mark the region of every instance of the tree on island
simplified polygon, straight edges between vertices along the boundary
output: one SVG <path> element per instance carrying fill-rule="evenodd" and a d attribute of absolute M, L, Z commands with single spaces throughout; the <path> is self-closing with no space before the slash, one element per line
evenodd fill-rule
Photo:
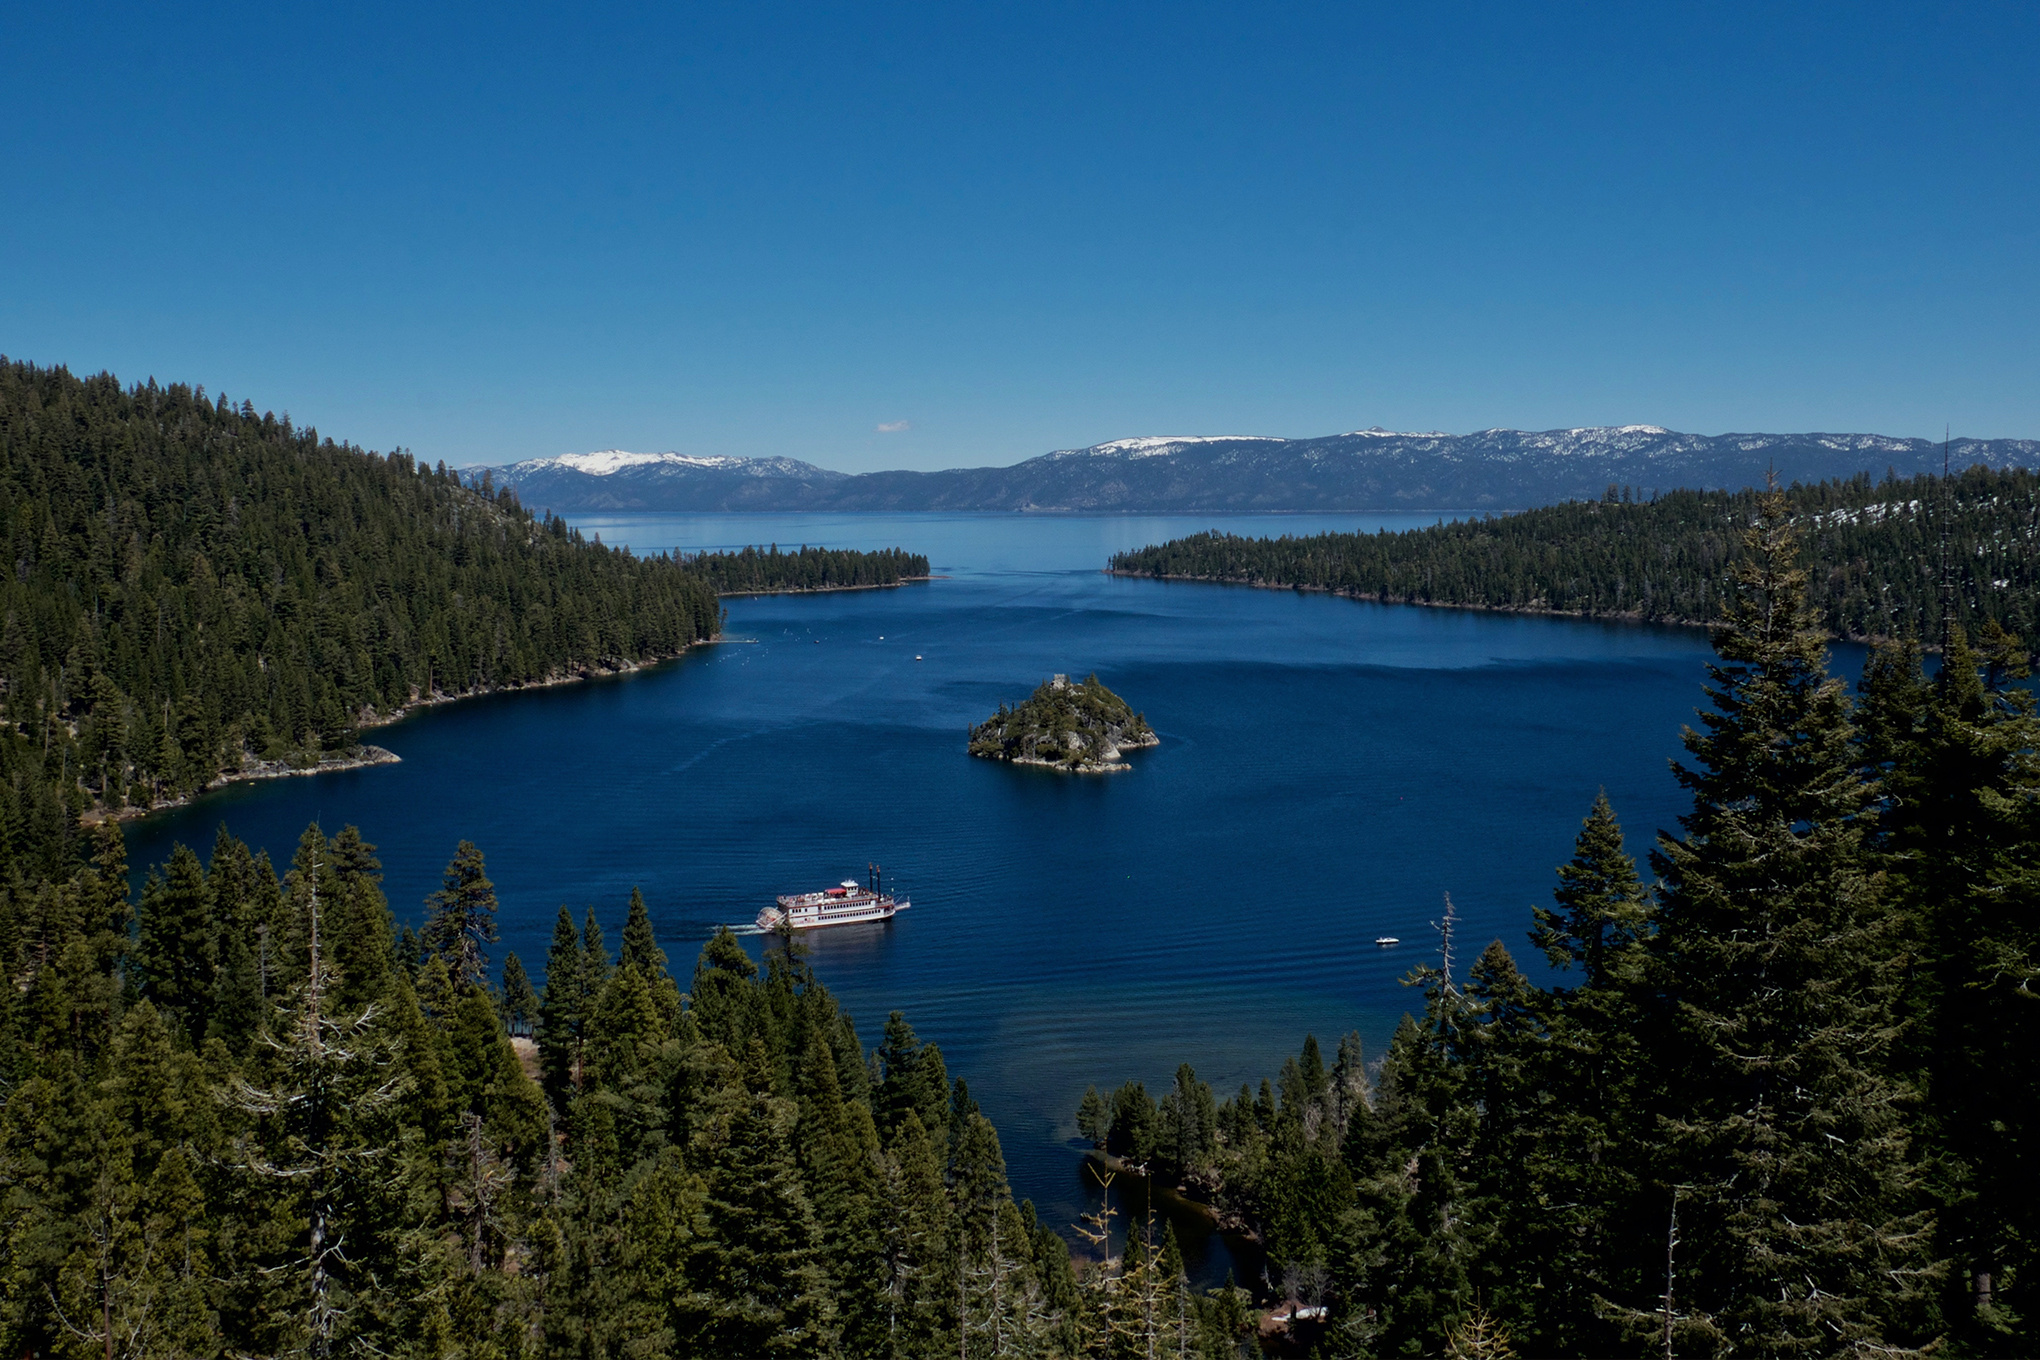
<path fill-rule="evenodd" d="M 1155 745 L 1159 740 L 1140 714 L 1100 682 L 1094 673 L 1076 685 L 1059 673 L 1043 683 L 1017 708 L 1002 704 L 994 715 L 971 730 L 968 749 L 973 756 L 1075 771 L 1093 771 L 1124 768 L 1120 755 L 1122 749 Z"/>

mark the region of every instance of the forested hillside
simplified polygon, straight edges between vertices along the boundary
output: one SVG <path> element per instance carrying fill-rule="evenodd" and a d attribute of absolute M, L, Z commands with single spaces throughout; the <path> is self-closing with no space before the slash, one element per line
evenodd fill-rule
<path fill-rule="evenodd" d="M 637 557 L 587 542 L 560 519 L 534 520 L 507 494 L 487 499 L 401 453 L 383 458 L 184 386 L 123 388 L 113 379 L 0 362 L 0 532 L 9 569 L 0 580 L 0 854 L 52 873 L 73 856 L 77 818 L 91 807 L 145 806 L 190 792 L 251 757 L 308 759 L 353 745 L 358 726 L 424 697 L 469 693 L 672 655 L 716 632 L 720 611 L 709 583 L 670 559 Z"/>
<path fill-rule="evenodd" d="M 1420 1001 L 1371 1075 L 1353 1035 L 1329 1063 L 1313 1038 L 1274 1080 L 1220 1102 L 1187 1063 L 1159 1102 L 1137 1083 L 1085 1098 L 1078 1123 L 1103 1149 L 1185 1189 L 1260 1236 L 1302 1313 L 1291 1340 L 1325 1356 L 1495 1355 L 1498 1336 L 1524 1356 L 2029 1356 L 2040 1352 L 2040 1142 L 2040 740 L 2021 642 L 1987 621 L 1974 647 L 1956 624 L 1931 681 L 1913 643 L 1879 648 L 1854 702 L 1827 670 L 1787 505 L 1767 500 L 1735 553 L 1709 699 L 1677 777 L 1694 798 L 1680 832 L 1660 837 L 1643 880 L 1605 797 L 1594 804 L 1529 941 L 1560 973 L 1553 987 L 1530 983 L 1500 940 L 1472 955 L 1442 903 L 1442 948 L 1408 978 Z"/>
<path fill-rule="evenodd" d="M 480 852 L 461 845 L 420 936 L 393 933 L 372 847 L 351 828 L 331 839 L 309 828 L 283 876 L 223 832 L 207 862 L 181 847 L 131 906 L 117 824 L 96 831 L 96 863 L 65 886 L 0 895 L 0 956 L 13 983 L 0 1022 L 0 1350 L 9 1356 L 134 1357 L 285 1355 L 686 1357 L 1075 1355 L 1127 1319 L 1128 1302 L 1076 1281 L 1063 1239 L 1010 1199 L 996 1132 L 897 1013 L 868 1061 L 855 1028 L 794 951 L 772 948 L 762 973 L 727 931 L 709 942 L 682 995 L 635 893 L 611 954 L 593 908 L 579 926 L 563 908 L 538 998 L 512 963 L 500 997 L 487 988 L 496 899 Z M 1246 1316 L 1238 1296 L 1182 1304 L 1201 1327 L 1238 1330 Z M 536 1081 L 506 1031 L 537 1024 Z"/>
<path fill-rule="evenodd" d="M 1114 556 L 1110 569 L 1125 574 L 1318 588 L 1376 600 L 1698 623 L 1717 620 L 1761 492 L 1676 491 L 1639 501 L 1612 490 L 1608 497 L 1406 531 L 1250 539 L 1211 532 Z M 1991 620 L 2031 640 L 2040 637 L 2040 473 L 1975 467 L 1948 480 L 1933 475 L 1876 482 L 1867 477 L 1790 487 L 1785 493 L 1805 544 L 1811 605 L 1824 627 L 1836 637 L 1938 636 L 1945 559 L 1953 617 L 1972 631 Z"/>
<path fill-rule="evenodd" d="M 819 549 L 641 556 L 590 541 L 560 518 L 531 516 L 508 491 L 465 487 L 458 474 L 396 453 L 382 457 L 182 385 L 138 387 L 0 360 L 0 546 L 11 569 L 0 577 L 0 860 L 32 873 L 59 873 L 79 856 L 82 815 L 159 806 L 258 761 L 308 765 L 355 748 L 360 730 L 418 702 L 503 689 L 671 657 L 718 631 L 718 593 L 889 584 L 928 573 L 923 556 Z"/>

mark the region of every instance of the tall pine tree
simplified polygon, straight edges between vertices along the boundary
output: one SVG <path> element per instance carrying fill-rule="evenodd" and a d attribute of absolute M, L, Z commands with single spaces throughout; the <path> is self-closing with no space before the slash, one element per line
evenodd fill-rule
<path fill-rule="evenodd" d="M 457 986 L 478 985 L 486 981 L 489 969 L 486 947 L 497 940 L 496 916 L 498 905 L 493 885 L 487 876 L 483 854 L 473 843 L 462 839 L 444 872 L 442 887 L 427 898 L 428 916 L 421 938 L 425 949 L 444 961 Z"/>
<path fill-rule="evenodd" d="M 1873 796 L 1858 767 L 1845 688 L 1827 673 L 1824 638 L 1810 616 L 1786 501 L 1770 494 L 1748 532 L 1711 672 L 1713 709 L 1685 739 L 1695 763 L 1674 768 L 1694 800 L 1681 837 L 1664 836 L 1655 859 L 1664 898 L 1653 949 L 1654 981 L 1666 1004 L 1656 1060 L 1669 1140 L 1663 1180 L 1681 1187 L 1680 1231 L 1685 1343 L 1751 1356 L 1896 1352 L 1918 1337 L 1935 1267 L 1905 1120 L 1907 1092 L 1895 1071 L 1903 933 L 1863 844 Z M 1633 1304 L 1647 1329 L 1658 1319 L 1640 1300 Z"/>

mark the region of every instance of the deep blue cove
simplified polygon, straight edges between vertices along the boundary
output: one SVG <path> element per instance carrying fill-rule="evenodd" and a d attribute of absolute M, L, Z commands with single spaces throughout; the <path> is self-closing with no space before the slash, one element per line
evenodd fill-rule
<path fill-rule="evenodd" d="M 868 1046 L 893 1008 L 935 1041 L 1002 1132 L 1014 1189 L 1062 1224 L 1082 1208 L 1073 1109 L 1085 1086 L 1139 1077 L 1159 1092 L 1184 1060 L 1223 1093 L 1272 1073 L 1310 1031 L 1327 1044 L 1356 1028 L 1376 1055 L 1411 997 L 1397 980 L 1430 952 L 1443 892 L 1459 905 L 1467 957 L 1498 936 L 1530 967 L 1523 935 L 1598 786 L 1606 786 L 1639 854 L 1681 808 L 1666 762 L 1700 697 L 1707 643 L 1702 632 L 1380 606 L 1298 593 L 1112 579 L 1097 570 L 1111 551 L 1213 526 L 1257 534 L 1385 524 L 1383 517 L 1204 519 L 675 515 L 581 520 L 606 540 L 647 550 L 777 542 L 922 550 L 948 578 L 891 590 L 727 601 L 731 640 L 636 676 L 442 706 L 374 734 L 402 765 L 232 788 L 129 829 L 134 862 L 160 863 L 174 839 L 207 848 L 220 822 L 285 863 L 305 823 L 356 824 L 379 848 L 398 919 L 413 919 L 461 837 L 483 847 L 502 902 L 502 944 L 538 973 L 558 906 L 594 903 L 613 932 L 634 884 L 643 888 L 676 973 L 717 922 L 747 923 L 774 894 L 829 884 L 878 861 L 915 906 L 895 922 L 811 936 L 816 970 L 856 1017 Z M 1053 672 L 1094 672 L 1146 714 L 1164 740 L 1115 776 L 1073 777 L 968 759 L 965 728 Z"/>

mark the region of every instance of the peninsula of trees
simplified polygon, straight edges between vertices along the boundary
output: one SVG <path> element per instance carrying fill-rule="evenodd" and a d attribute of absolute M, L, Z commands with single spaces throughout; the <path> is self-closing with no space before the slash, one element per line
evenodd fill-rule
<path fill-rule="evenodd" d="M 1015 708 L 1002 704 L 995 714 L 971 730 L 968 748 L 970 755 L 1081 773 L 1103 772 L 1128 768 L 1121 754 L 1125 749 L 1157 745 L 1159 738 L 1140 715 L 1092 674 L 1076 685 L 1060 673 L 1040 684 L 1030 697 Z"/>
<path fill-rule="evenodd" d="M 802 546 L 796 551 L 782 552 L 775 543 L 767 549 L 748 547 L 732 552 L 699 554 L 683 557 L 684 565 L 704 578 L 719 595 L 736 594 L 823 591 L 891 586 L 929 576 L 929 561 L 925 556 L 896 549 L 861 551 Z"/>
<path fill-rule="evenodd" d="M 1735 551 L 1709 699 L 1677 777 L 1694 799 L 1678 833 L 1661 833 L 1643 881 L 1605 796 L 1595 802 L 1528 940 L 1560 978 L 1537 986 L 1498 940 L 1466 967 L 1447 898 L 1440 955 L 1405 979 L 1422 997 L 1371 1075 L 1353 1035 L 1328 1063 L 1314 1039 L 1270 1081 L 1220 1102 L 1187 1064 L 1159 1102 L 1138 1083 L 1085 1097 L 1077 1122 L 1101 1148 L 1185 1189 L 1261 1239 L 1290 1295 L 1308 1306 L 1290 1341 L 1325 1356 L 1485 1355 L 1506 1334 L 1518 1355 L 2023 1356 L 2040 1352 L 2040 1199 L 2031 1165 L 2040 1119 L 2040 741 L 2022 642 L 1986 620 L 1974 640 L 1952 623 L 1932 679 L 1910 642 L 1877 648 L 1854 701 L 1831 674 L 1794 539 L 1810 515 L 1770 496 Z"/>
<path fill-rule="evenodd" d="M 559 518 L 529 515 L 509 492 L 466 487 L 456 472 L 332 442 L 308 427 L 182 385 L 123 387 L 114 379 L 0 360 L 0 668 L 0 859 L 58 877 L 81 856 L 80 817 L 172 802 L 224 776 L 360 757 L 358 732 L 417 703 L 624 669 L 676 655 L 719 631 L 718 591 L 887 582 L 926 571 L 925 559 L 902 553 L 804 551 L 644 557 L 589 541 Z"/>
<path fill-rule="evenodd" d="M 1109 569 L 1121 574 L 1319 589 L 1379 601 L 1701 624 L 1719 619 L 1761 492 L 1674 491 L 1643 500 L 1611 486 L 1607 497 L 1411 530 L 1252 539 L 1210 532 L 1113 556 Z M 1935 637 L 1945 609 L 1971 633 L 1992 621 L 2030 640 L 2040 639 L 2040 473 L 1978 466 L 1947 479 L 1931 475 L 1878 482 L 1866 477 L 1790 487 L 1783 495 L 1812 564 L 1807 599 L 1819 624 L 1832 636 L 1860 640 L 1901 636 Z"/>

